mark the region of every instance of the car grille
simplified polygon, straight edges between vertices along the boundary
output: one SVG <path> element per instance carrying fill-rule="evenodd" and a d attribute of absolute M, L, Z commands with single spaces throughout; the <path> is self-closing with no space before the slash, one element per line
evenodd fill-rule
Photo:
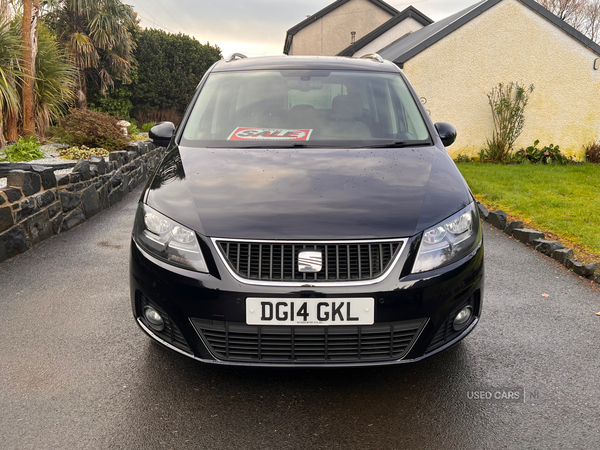
<path fill-rule="evenodd" d="M 426 319 L 362 326 L 252 326 L 241 323 L 223 322 L 198 319 L 191 320 L 203 340 L 215 357 L 225 361 L 258 361 L 267 363 L 290 362 L 298 363 L 333 362 L 366 362 L 398 360 L 405 356 L 425 323 Z"/>
<path fill-rule="evenodd" d="M 190 347 L 177 326 L 166 312 L 161 308 L 142 294 L 140 294 L 138 300 L 138 316 L 145 326 L 151 330 L 152 332 L 165 341 L 174 346 L 189 353 L 192 353 Z M 164 329 L 161 331 L 154 330 L 147 322 L 142 313 L 145 307 L 146 306 L 150 306 L 156 310 L 161 316 L 164 322 Z"/>
<path fill-rule="evenodd" d="M 399 240 L 382 242 L 352 243 L 308 243 L 252 242 L 218 240 L 217 244 L 229 267 L 240 277 L 253 280 L 292 282 L 297 281 L 313 281 L 336 282 L 357 280 L 368 280 L 378 278 L 386 271 L 402 247 L 403 241 Z M 322 270 L 317 273 L 302 273 L 298 271 L 298 254 L 303 251 L 320 251 L 322 255 Z"/>

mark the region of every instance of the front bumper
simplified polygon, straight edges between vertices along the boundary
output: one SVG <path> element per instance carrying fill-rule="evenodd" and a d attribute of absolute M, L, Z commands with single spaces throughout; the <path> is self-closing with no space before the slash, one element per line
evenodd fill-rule
<path fill-rule="evenodd" d="M 352 366 L 381 365 L 415 362 L 444 350 L 461 340 L 473 330 L 479 320 L 482 305 L 484 268 L 482 244 L 468 256 L 453 264 L 427 273 L 411 274 L 402 268 L 410 266 L 417 248 L 416 241 L 411 238 L 393 269 L 384 279 L 372 284 L 352 286 L 266 286 L 246 284 L 234 278 L 218 258 L 210 258 L 211 274 L 203 274 L 182 269 L 166 264 L 149 255 L 132 240 L 130 260 L 130 283 L 133 314 L 143 331 L 159 343 L 175 351 L 202 362 L 251 366 L 294 367 Z M 354 296 L 375 298 L 375 322 L 373 326 L 307 327 L 253 327 L 245 324 L 245 302 L 247 297 L 294 298 L 345 298 Z M 154 332 L 142 315 L 143 305 L 151 305 L 166 316 L 166 328 L 161 332 Z M 454 315 L 467 304 L 472 304 L 475 316 L 463 330 L 453 331 L 451 324 Z M 282 354 L 261 352 L 261 347 L 274 342 L 285 350 Z M 302 352 L 308 344 L 323 349 L 320 354 Z M 389 345 L 389 350 L 379 351 L 382 345 Z"/>

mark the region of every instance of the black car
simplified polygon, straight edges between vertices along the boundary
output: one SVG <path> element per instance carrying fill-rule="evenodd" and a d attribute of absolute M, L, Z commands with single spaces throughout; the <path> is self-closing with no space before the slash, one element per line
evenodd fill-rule
<path fill-rule="evenodd" d="M 372 54 L 362 58 L 320 57 L 271 57 L 249 58 L 236 54 L 215 64 L 204 76 L 178 128 L 167 122 L 154 126 L 149 135 L 157 145 L 168 145 L 168 152 L 141 195 L 133 232 L 130 257 L 131 301 L 136 322 L 154 340 L 175 351 L 204 362 L 264 366 L 362 366 L 413 362 L 439 352 L 463 339 L 478 324 L 483 296 L 483 245 L 479 214 L 467 185 L 444 147 L 453 143 L 457 133 L 446 123 L 433 124 L 406 77 L 394 64 Z"/>

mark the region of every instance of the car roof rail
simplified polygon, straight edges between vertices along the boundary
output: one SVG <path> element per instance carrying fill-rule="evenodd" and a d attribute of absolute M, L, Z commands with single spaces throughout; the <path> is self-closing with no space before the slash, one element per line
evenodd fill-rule
<path fill-rule="evenodd" d="M 384 63 L 384 60 L 379 54 L 375 53 L 368 53 L 359 57 L 359 59 L 368 59 L 376 62 L 383 63 Z"/>
<path fill-rule="evenodd" d="M 232 53 L 232 54 L 228 56 L 225 60 L 226 63 L 239 59 L 244 59 L 248 58 L 247 56 L 241 53 Z"/>

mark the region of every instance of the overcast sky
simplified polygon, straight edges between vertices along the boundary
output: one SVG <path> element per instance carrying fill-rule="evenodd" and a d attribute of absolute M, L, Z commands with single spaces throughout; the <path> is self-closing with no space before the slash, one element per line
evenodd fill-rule
<path fill-rule="evenodd" d="M 334 1 L 335 0 L 123 0 L 132 6 L 141 19 L 141 27 L 159 28 L 169 32 L 182 33 L 193 36 L 201 42 L 219 45 L 224 56 L 234 52 L 241 52 L 250 55 L 282 54 L 286 31 L 290 28 Z M 400 11 L 412 5 L 436 22 L 477 2 L 479 0 L 416 0 L 410 3 L 403 0 L 391 0 L 387 2 Z"/>

